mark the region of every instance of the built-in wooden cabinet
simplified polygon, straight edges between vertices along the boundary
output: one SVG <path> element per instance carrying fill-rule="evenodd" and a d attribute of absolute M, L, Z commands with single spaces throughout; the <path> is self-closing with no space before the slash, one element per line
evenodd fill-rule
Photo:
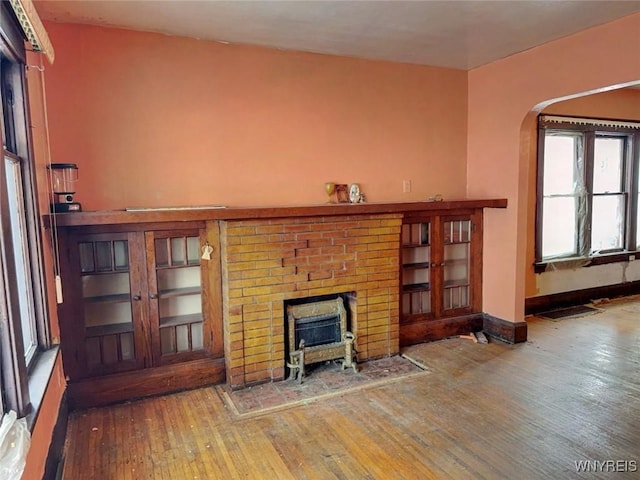
<path fill-rule="evenodd" d="M 403 221 L 401 239 L 401 250 L 400 335 L 402 345 L 437 339 L 477 329 L 478 318 L 476 314 L 481 312 L 481 268 L 482 214 L 481 210 L 453 214 L 421 213 L 406 215 Z"/>
<path fill-rule="evenodd" d="M 193 364 L 196 384 L 200 378 L 211 378 L 211 372 L 222 372 L 220 368 L 198 372 L 199 368 L 211 367 L 207 360 L 223 358 L 221 312 L 214 298 L 219 290 L 219 256 L 203 261 L 203 248 L 214 253 L 219 248 L 210 244 L 209 237 L 216 237 L 217 230 L 212 226 L 209 234 L 203 224 L 169 229 L 162 228 L 149 230 L 141 224 L 124 231 L 114 231 L 113 227 L 72 228 L 62 237 L 63 247 L 62 270 L 64 301 L 60 308 L 63 359 L 71 390 L 77 385 L 84 385 L 85 395 L 90 389 L 92 379 L 98 392 L 99 385 L 117 378 L 123 388 L 129 381 L 130 390 L 127 398 L 147 395 L 146 387 L 139 387 L 139 375 L 145 375 L 152 370 L 161 376 L 167 391 L 195 386 L 193 377 L 178 378 L 170 366 L 201 361 Z M 81 395 L 78 404 L 93 403 Z"/>

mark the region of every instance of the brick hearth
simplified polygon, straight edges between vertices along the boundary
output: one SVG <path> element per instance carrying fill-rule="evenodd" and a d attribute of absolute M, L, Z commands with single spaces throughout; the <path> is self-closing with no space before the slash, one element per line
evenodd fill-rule
<path fill-rule="evenodd" d="M 397 354 L 399 350 L 399 245 L 402 216 L 398 214 L 364 214 L 358 215 L 231 221 L 221 222 L 222 283 L 224 304 L 223 313 L 227 382 L 233 389 L 285 378 L 285 325 L 284 300 L 351 292 L 355 292 L 357 299 L 350 327 L 357 337 L 358 357 L 360 361 Z"/>

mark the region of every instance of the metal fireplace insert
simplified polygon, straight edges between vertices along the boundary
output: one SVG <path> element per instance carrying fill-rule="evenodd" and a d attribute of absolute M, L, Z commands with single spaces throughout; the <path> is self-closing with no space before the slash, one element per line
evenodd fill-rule
<path fill-rule="evenodd" d="M 355 345 L 355 336 L 347 330 L 347 314 L 342 297 L 338 297 L 334 299 L 287 306 L 287 313 L 289 344 L 289 361 L 287 365 L 290 370 L 289 380 L 297 378 L 300 383 L 305 373 L 305 366 L 318 362 L 338 359 L 342 359 L 342 369 L 350 367 L 357 372 Z"/>

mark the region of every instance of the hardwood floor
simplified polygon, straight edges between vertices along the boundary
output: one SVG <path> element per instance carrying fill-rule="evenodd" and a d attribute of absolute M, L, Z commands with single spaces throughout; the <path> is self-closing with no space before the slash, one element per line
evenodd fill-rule
<path fill-rule="evenodd" d="M 426 366 L 430 373 L 249 418 L 236 418 L 215 388 L 206 388 L 114 406 L 75 412 L 69 422 L 63 479 L 359 479 L 506 479 L 639 478 L 640 460 L 640 301 L 616 301 L 603 306 L 603 313 L 558 321 L 529 318 L 529 342 L 515 346 L 495 342 L 483 346 L 459 338 L 408 347 L 403 352 Z M 576 462 L 589 461 L 590 472 L 577 472 Z"/>

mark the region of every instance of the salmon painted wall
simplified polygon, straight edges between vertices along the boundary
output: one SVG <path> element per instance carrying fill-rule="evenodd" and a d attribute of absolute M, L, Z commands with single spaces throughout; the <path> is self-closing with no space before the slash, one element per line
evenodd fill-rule
<path fill-rule="evenodd" d="M 535 154 L 533 130 L 537 113 L 550 103 L 604 90 L 612 86 L 623 86 L 640 81 L 640 56 L 629 53 L 640 50 L 640 13 L 592 28 L 470 71 L 468 95 L 468 180 L 467 193 L 469 197 L 508 197 L 509 207 L 504 210 L 487 210 L 485 217 L 483 307 L 485 312 L 510 321 L 521 321 L 524 317 L 525 281 L 528 268 L 527 245 L 530 241 L 528 223 L 529 195 L 531 155 Z"/>
<path fill-rule="evenodd" d="M 594 267 L 545 272 L 541 274 L 534 274 L 533 264 L 535 259 L 535 242 L 531 241 L 527 246 L 527 273 L 525 297 L 551 294 L 620 283 L 640 279 L 640 262 L 611 264 Z M 545 108 L 542 113 L 550 114 L 640 121 L 640 90 L 626 88 L 585 96 L 552 104 Z M 530 169 L 528 227 L 528 238 L 533 239 L 535 234 L 536 181 L 537 151 L 530 156 Z M 535 137 L 537 133 L 537 124 L 533 124 L 531 135 Z"/>
<path fill-rule="evenodd" d="M 578 116 L 613 119 L 640 121 L 640 89 L 634 88 L 624 88 L 580 97 L 568 100 L 556 102 L 546 107 L 541 113 L 548 114 Z"/>
<path fill-rule="evenodd" d="M 78 25 L 47 23 L 47 29 L 56 49 L 56 64 L 46 70 L 52 161 L 78 163 L 81 172 L 76 194 L 85 209 L 120 209 L 129 206 L 153 206 L 219 204 L 233 206 L 314 204 L 326 202 L 323 182 L 360 183 L 368 201 L 419 201 L 440 192 L 446 199 L 464 198 L 466 191 L 466 99 L 467 75 L 465 71 L 224 44 L 156 34 Z M 402 193 L 402 180 L 412 181 L 412 193 Z"/>

